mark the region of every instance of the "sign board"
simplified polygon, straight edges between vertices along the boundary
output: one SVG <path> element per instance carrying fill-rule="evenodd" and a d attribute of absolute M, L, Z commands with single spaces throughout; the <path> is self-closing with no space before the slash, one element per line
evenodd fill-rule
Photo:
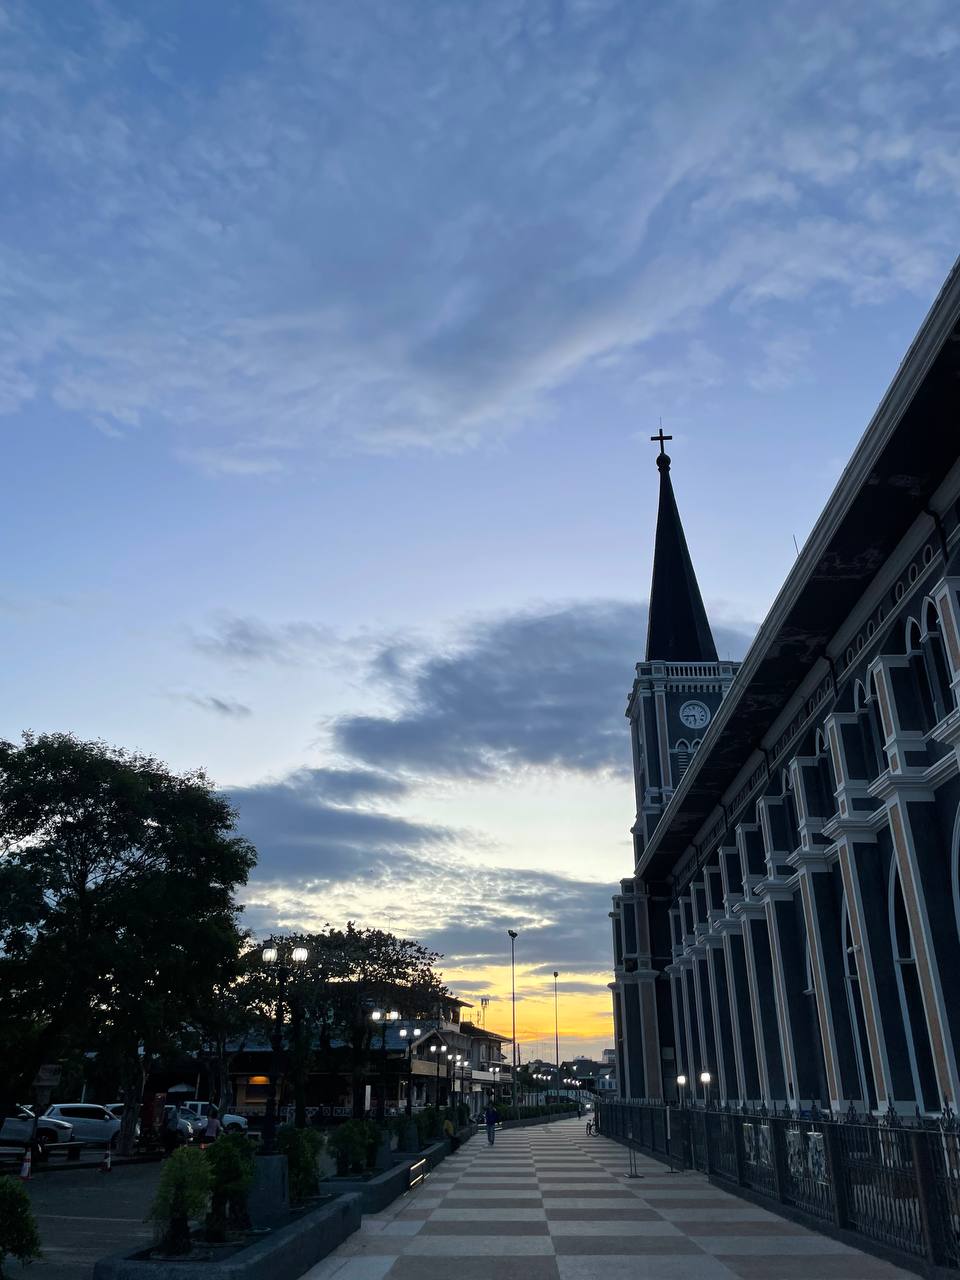
<path fill-rule="evenodd" d="M 44 1064 L 38 1070 L 36 1076 L 33 1081 L 33 1088 L 54 1088 L 59 1084 L 61 1076 L 61 1068 L 59 1064 Z"/>

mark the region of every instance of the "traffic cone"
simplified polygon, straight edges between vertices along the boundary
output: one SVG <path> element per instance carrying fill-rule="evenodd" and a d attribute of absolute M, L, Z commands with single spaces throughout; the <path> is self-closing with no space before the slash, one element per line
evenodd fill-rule
<path fill-rule="evenodd" d="M 112 1173 L 112 1158 L 110 1148 L 106 1149 L 99 1171 L 102 1173 Z"/>
<path fill-rule="evenodd" d="M 27 1181 L 31 1179 L 32 1175 L 32 1149 L 28 1146 L 25 1150 L 20 1172 L 19 1176 L 22 1181 Z"/>

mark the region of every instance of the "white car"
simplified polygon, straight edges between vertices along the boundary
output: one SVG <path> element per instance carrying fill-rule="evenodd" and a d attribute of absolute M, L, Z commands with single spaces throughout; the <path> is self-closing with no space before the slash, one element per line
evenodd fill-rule
<path fill-rule="evenodd" d="M 123 1102 L 108 1103 L 105 1108 L 118 1119 L 122 1126 L 122 1121 L 124 1106 Z M 134 1135 L 135 1139 L 139 1140 L 141 1132 L 141 1125 L 139 1119 L 135 1122 Z"/>
<path fill-rule="evenodd" d="M 21 1147 L 29 1143 L 33 1134 L 34 1118 L 33 1112 L 25 1106 L 19 1106 L 15 1115 L 5 1117 L 0 1124 L 0 1146 L 11 1145 Z M 72 1126 L 69 1122 L 51 1117 L 43 1116 L 36 1120 L 36 1142 L 41 1151 L 51 1143 L 63 1143 L 73 1140 L 74 1134 Z"/>
<path fill-rule="evenodd" d="M 59 1103 L 48 1107 L 45 1117 L 66 1121 L 72 1125 L 75 1137 L 86 1145 L 109 1147 L 113 1145 L 120 1128 L 120 1120 L 105 1107 L 99 1104 L 85 1103 Z"/>
<path fill-rule="evenodd" d="M 202 1134 L 211 1105 L 208 1101 L 193 1101 L 184 1102 L 181 1108 L 181 1112 L 188 1111 Z M 236 1114 L 225 1112 L 219 1112 L 219 1117 L 223 1130 L 228 1133 L 246 1132 L 248 1127 L 248 1118 Z"/>

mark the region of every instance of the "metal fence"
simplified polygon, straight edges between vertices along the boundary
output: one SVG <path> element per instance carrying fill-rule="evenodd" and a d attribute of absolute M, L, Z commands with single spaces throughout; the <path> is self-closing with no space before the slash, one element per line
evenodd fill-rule
<path fill-rule="evenodd" d="M 600 1109 L 600 1131 L 607 1136 L 772 1201 L 818 1224 L 852 1232 L 882 1249 L 941 1268 L 960 1271 L 960 1135 L 954 1116 L 932 1125 L 905 1126 L 891 1115 L 892 1124 L 852 1113 L 844 1120 L 816 1113 L 804 1116 L 783 1112 L 668 1107 L 657 1103 L 603 1102 Z"/>

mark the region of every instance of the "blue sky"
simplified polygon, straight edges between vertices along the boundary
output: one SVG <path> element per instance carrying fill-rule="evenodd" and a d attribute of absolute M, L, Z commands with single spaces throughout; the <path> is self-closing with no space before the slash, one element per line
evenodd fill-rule
<path fill-rule="evenodd" d="M 642 645 L 657 481 L 649 438 L 663 416 L 682 514 L 721 649 L 738 657 L 774 595 L 957 252 L 960 23 L 949 3 L 640 4 L 629 0 L 220 0 L 73 4 L 0 0 L 0 427 L 4 438 L 1 733 L 63 728 L 156 752 L 180 768 L 202 763 L 231 792 L 262 855 L 248 913 L 256 927 L 357 916 L 435 939 L 460 990 L 503 997 L 506 927 L 520 926 L 526 1041 L 548 1036 L 544 974 L 564 970 L 569 1047 L 605 1042 L 608 886 L 628 870 L 631 811 L 623 704 Z"/>

